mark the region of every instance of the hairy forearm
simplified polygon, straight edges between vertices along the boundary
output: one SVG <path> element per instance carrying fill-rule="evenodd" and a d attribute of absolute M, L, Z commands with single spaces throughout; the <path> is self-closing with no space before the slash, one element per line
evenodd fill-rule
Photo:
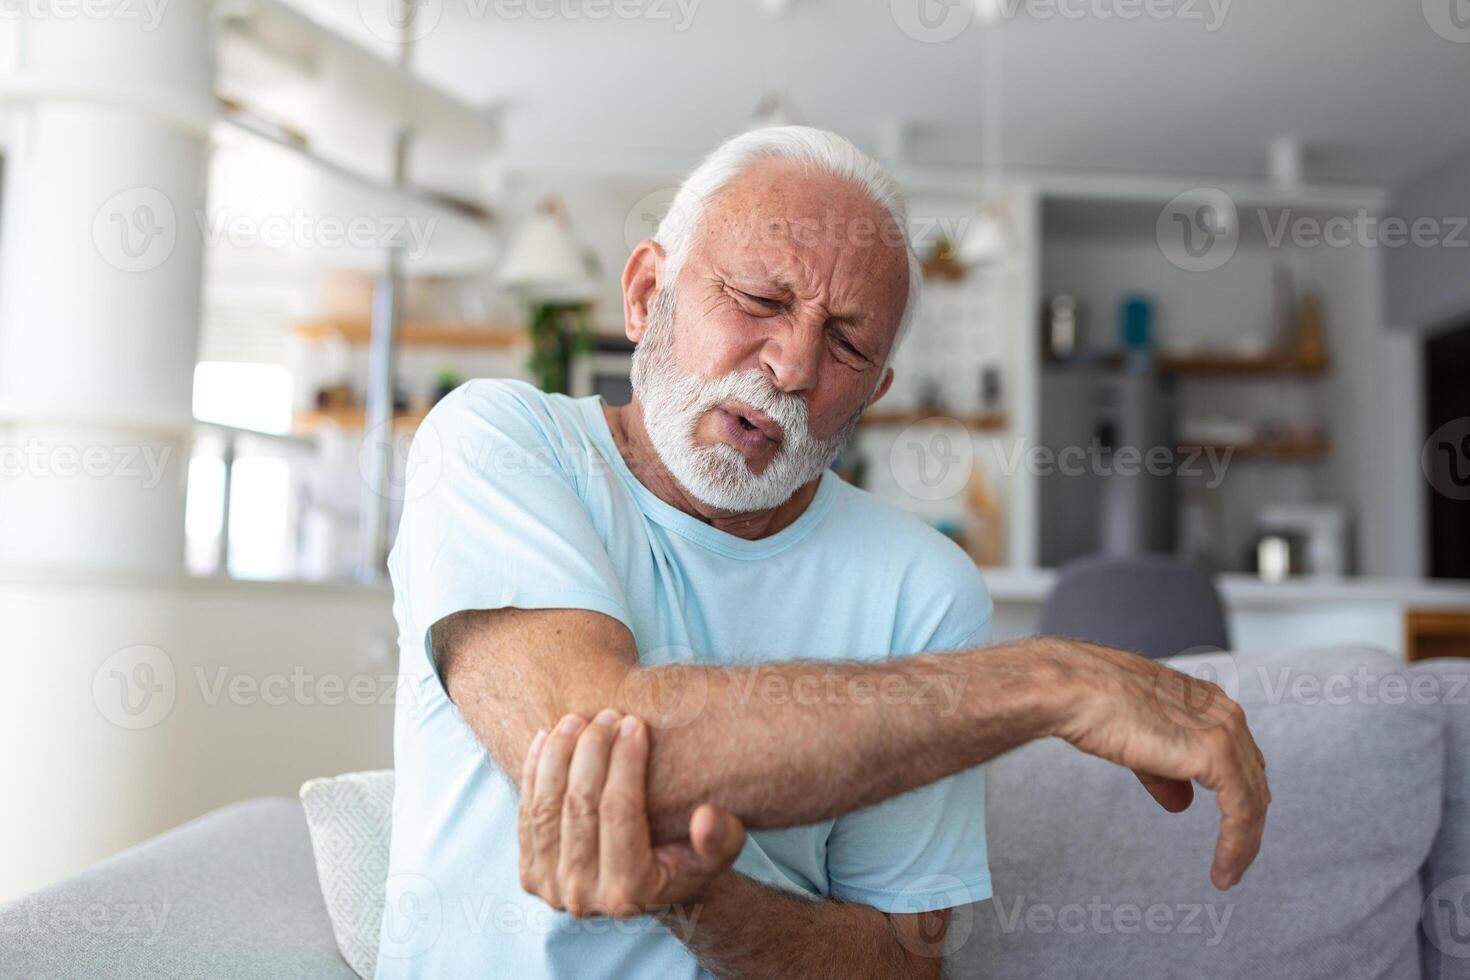
<path fill-rule="evenodd" d="M 947 913 L 926 913 L 892 918 L 868 906 L 832 901 L 816 901 L 777 891 L 732 871 L 715 880 L 700 905 L 661 917 L 707 971 L 721 980 L 753 980 L 757 978 L 843 978 L 939 977 Z"/>
<path fill-rule="evenodd" d="M 789 662 L 746 667 L 709 667 L 696 664 L 640 667 L 629 650 L 612 657 L 605 652 L 618 634 L 600 635 L 611 619 L 557 610 L 548 644 L 546 614 L 500 609 L 476 626 L 463 622 L 434 640 L 453 651 L 444 668 L 451 696 L 505 771 L 513 774 L 538 728 L 551 728 L 564 713 L 591 715 L 606 705 L 644 718 L 653 734 L 650 773 L 650 815 L 656 840 L 683 838 L 694 807 L 709 801 L 735 814 L 754 830 L 819 822 L 886 799 L 978 764 L 1029 740 L 1052 733 L 1064 676 L 1051 641 L 1040 640 L 869 663 Z"/>

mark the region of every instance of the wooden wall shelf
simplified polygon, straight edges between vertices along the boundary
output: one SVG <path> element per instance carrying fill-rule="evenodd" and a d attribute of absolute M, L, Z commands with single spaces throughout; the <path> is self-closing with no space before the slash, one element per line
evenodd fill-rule
<path fill-rule="evenodd" d="M 329 427 L 334 427 L 350 431 L 360 431 L 365 428 L 366 414 L 363 408 L 300 411 L 293 415 L 293 432 L 310 433 Z M 417 428 L 426 414 L 426 410 L 410 410 L 395 414 L 394 421 L 395 431 L 411 431 Z"/>
<path fill-rule="evenodd" d="M 1182 376 L 1203 377 L 1221 377 L 1318 376 L 1326 373 L 1330 364 L 1328 359 L 1305 361 L 1277 354 L 1241 355 L 1222 353 L 1200 353 L 1194 354 L 1161 352 L 1158 359 L 1159 367 L 1164 371 Z"/>
<path fill-rule="evenodd" d="M 1324 437 L 1312 438 L 1266 439 L 1237 444 L 1225 443 L 1194 443 L 1182 444 L 1177 448 L 1181 452 L 1204 451 L 1220 454 L 1233 449 L 1233 458 L 1289 459 L 1308 460 L 1325 458 L 1331 451 L 1330 441 Z"/>
<path fill-rule="evenodd" d="M 981 431 L 994 431 L 1006 429 L 1009 423 L 1005 412 L 967 413 L 950 412 L 940 409 L 914 409 L 890 411 L 869 411 L 860 418 L 859 425 L 866 427 L 891 426 L 905 426 L 928 420 L 939 422 L 949 420 L 956 421 L 968 428 Z"/>
<path fill-rule="evenodd" d="M 502 324 L 445 323 L 406 320 L 399 328 L 399 343 L 403 346 L 432 346 L 488 350 L 509 350 L 528 344 L 527 332 L 521 327 Z M 371 321 L 367 318 L 334 318 L 296 322 L 290 327 L 293 335 L 312 342 L 342 340 L 354 345 L 367 345 L 371 337 Z"/>

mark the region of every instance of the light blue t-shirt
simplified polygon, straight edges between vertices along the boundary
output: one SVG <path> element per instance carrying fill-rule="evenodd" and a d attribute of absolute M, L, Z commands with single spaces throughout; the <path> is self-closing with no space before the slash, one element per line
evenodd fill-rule
<path fill-rule="evenodd" d="M 707 977 L 684 946 L 652 917 L 621 921 L 571 918 L 522 891 L 518 873 L 517 792 L 447 698 L 433 664 L 429 627 L 456 611 L 510 607 L 588 609 L 608 615 L 629 627 L 644 665 L 681 660 L 726 665 L 795 660 L 874 660 L 985 644 L 993 607 L 979 570 L 962 550 L 923 522 L 826 472 L 809 507 L 791 524 L 772 536 L 750 541 L 719 531 L 659 499 L 634 477 L 616 448 L 598 398 L 571 399 L 513 381 L 481 380 L 462 386 L 434 407 L 415 436 L 400 528 L 389 561 L 400 633 L 400 680 L 395 726 L 396 785 L 389 880 L 377 976 L 606 979 Z M 820 825 L 752 832 L 735 869 L 776 887 L 870 905 L 887 912 L 920 912 L 989 898 L 982 769 L 977 768 Z M 938 689 L 926 693 L 936 712 L 954 709 L 957 692 Z M 872 692 L 837 690 L 835 696 L 872 697 Z M 753 695 L 801 697 L 797 689 Z"/>

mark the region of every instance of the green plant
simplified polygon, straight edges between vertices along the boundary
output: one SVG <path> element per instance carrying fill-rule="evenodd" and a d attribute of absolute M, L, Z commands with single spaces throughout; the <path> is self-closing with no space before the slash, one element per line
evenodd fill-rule
<path fill-rule="evenodd" d="M 590 351 L 592 346 L 589 305 L 585 303 L 565 303 L 543 302 L 532 304 L 529 328 L 532 349 L 526 366 L 541 389 L 550 393 L 566 393 L 572 356 Z"/>

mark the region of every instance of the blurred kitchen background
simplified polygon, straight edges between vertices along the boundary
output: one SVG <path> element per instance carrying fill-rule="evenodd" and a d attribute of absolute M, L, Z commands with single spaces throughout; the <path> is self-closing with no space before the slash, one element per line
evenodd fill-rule
<path fill-rule="evenodd" d="M 1451 0 L 1266 3 L 994 0 L 857 4 L 835 0 L 416 0 L 219 0 L 23 0 L 0 19 L 0 448 L 0 610 L 7 624 L 0 741 L 56 747 L 6 761 L 46 807 L 11 807 L 0 837 L 39 842 L 6 862 L 2 899 L 226 800 L 286 791 L 308 775 L 387 764 L 396 640 L 383 564 L 403 499 L 416 492 L 411 434 L 433 401 L 469 377 L 521 377 L 551 389 L 625 400 L 628 390 L 619 278 L 630 248 L 653 231 L 681 176 L 721 140 L 748 127 L 799 122 L 840 131 L 885 163 L 905 187 L 928 284 L 891 393 L 869 413 L 837 465 L 845 476 L 950 533 L 987 569 L 1001 638 L 1032 632 L 1057 567 L 1087 554 L 1177 553 L 1216 573 L 1239 648 L 1364 641 L 1405 654 L 1464 649 L 1470 628 L 1470 394 L 1470 29 Z M 374 697 L 269 701 L 221 692 L 215 680 L 302 674 L 369 682 Z M 166 711 L 98 711 L 116 670 L 167 695 Z"/>

